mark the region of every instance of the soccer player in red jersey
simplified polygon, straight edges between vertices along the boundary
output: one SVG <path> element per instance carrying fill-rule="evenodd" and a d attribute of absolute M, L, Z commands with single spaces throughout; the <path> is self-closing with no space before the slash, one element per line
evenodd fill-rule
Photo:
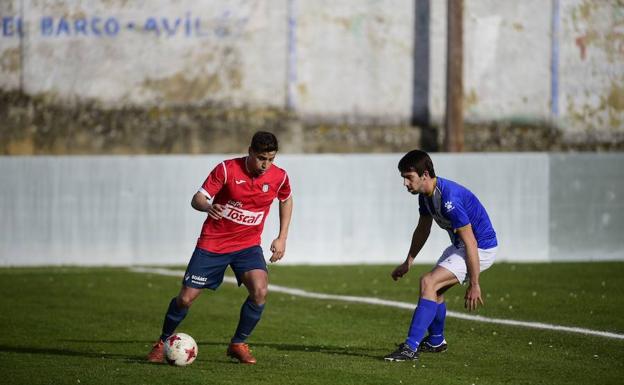
<path fill-rule="evenodd" d="M 293 206 L 290 183 L 286 171 L 273 164 L 278 148 L 277 138 L 270 132 L 257 132 L 252 139 L 247 156 L 223 161 L 212 170 L 197 193 L 193 196 L 191 204 L 194 209 L 207 213 L 195 250 L 188 264 L 179 294 L 171 300 L 164 321 L 160 337 L 147 357 L 150 362 L 162 362 L 164 358 L 164 342 L 175 330 L 185 317 L 191 305 L 204 288 L 216 290 L 223 280 L 225 270 L 229 264 L 234 272 L 239 285 L 244 284 L 249 294 L 241 308 L 239 323 L 227 349 L 227 355 L 245 364 L 255 364 L 256 360 L 251 354 L 245 342 L 260 319 L 265 305 L 268 286 L 268 272 L 260 243 L 262 230 L 272 202 L 276 197 L 279 201 L 279 212 L 280 228 L 278 236 L 271 244 L 271 262 L 278 262 L 284 255 Z"/>

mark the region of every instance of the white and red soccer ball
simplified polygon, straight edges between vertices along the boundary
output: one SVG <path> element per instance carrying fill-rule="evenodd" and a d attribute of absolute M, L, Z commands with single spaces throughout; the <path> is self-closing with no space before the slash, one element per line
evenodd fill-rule
<path fill-rule="evenodd" d="M 183 333 L 175 333 L 165 340 L 164 349 L 166 361 L 171 365 L 182 366 L 190 365 L 197 357 L 198 349 L 196 342 L 190 335 Z"/>

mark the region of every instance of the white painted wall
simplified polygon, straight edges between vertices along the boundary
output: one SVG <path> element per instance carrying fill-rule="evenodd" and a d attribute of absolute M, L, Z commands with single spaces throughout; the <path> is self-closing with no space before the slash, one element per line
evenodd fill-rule
<path fill-rule="evenodd" d="M 490 117 L 501 114 L 508 117 L 545 120 L 550 118 L 550 86 L 551 39 L 549 38 L 551 29 L 551 2 L 542 0 L 516 1 L 503 3 L 495 0 L 467 0 L 465 15 L 465 53 L 465 93 L 468 99 L 466 115 L 475 120 L 486 120 Z"/>
<path fill-rule="evenodd" d="M 338 2 L 323 0 L 164 0 L 142 1 L 64 0 L 49 2 L 30 0 L 7 0 L 0 2 L 0 88 L 22 89 L 31 94 L 42 93 L 65 100 L 90 100 L 114 106 L 216 102 L 237 105 L 284 107 L 290 89 L 290 99 L 299 115 L 349 120 L 364 119 L 392 123 L 409 121 L 412 109 L 413 63 L 415 1 L 387 0 L 376 1 L 346 0 Z M 568 135 L 583 132 L 607 138 L 624 133 L 624 46 L 622 30 L 624 8 L 619 0 L 550 0 L 465 0 L 465 70 L 466 118 L 470 120 L 527 119 L 556 121 Z M 446 0 L 430 0 L 430 88 L 429 103 L 432 118 L 440 123 L 444 114 L 446 53 Z M 87 33 L 76 32 L 75 20 L 87 20 Z M 24 27 L 23 38 L 17 32 L 17 23 L 21 16 Z M 559 22 L 559 29 L 553 27 L 553 14 Z M 558 100 L 554 114 L 551 100 Z M 61 20 L 69 22 L 67 29 Z"/>
<path fill-rule="evenodd" d="M 315 116 L 329 115 L 335 117 L 347 118 L 358 116 L 370 119 L 399 122 L 407 119 L 411 110 L 412 84 L 414 11 L 412 2 L 400 0 L 374 1 L 351 1 L 339 2 L 325 0 L 321 1 L 299 1 L 297 36 L 297 107 L 303 114 Z"/>
<path fill-rule="evenodd" d="M 560 56 L 560 92 L 559 109 L 561 113 L 560 124 L 568 128 L 564 131 L 571 136 L 583 130 L 589 131 L 591 136 L 596 137 L 609 138 L 609 134 L 624 132 L 624 4 L 616 1 L 567 1 L 561 1 Z"/>
<path fill-rule="evenodd" d="M 90 265 L 185 264 L 190 256 L 205 216 L 190 207 L 190 201 L 209 171 L 222 160 L 234 155 L 204 156 L 0 157 L 0 266 L 42 265 Z M 476 193 L 489 212 L 500 242 L 499 261 L 543 261 L 624 259 L 624 245 L 621 241 L 621 230 L 624 226 L 624 170 L 617 165 L 624 164 L 624 154 L 565 155 L 484 153 L 480 154 L 433 154 L 437 174 L 460 182 Z M 291 179 L 295 206 L 285 264 L 305 264 L 398 263 L 404 259 L 418 218 L 417 198 L 406 192 L 396 166 L 402 154 L 363 155 L 278 155 L 277 163 L 288 171 Z M 447 233 L 435 227 L 418 261 L 432 263 L 449 243 Z M 265 254 L 278 228 L 277 208 L 274 204 L 262 237 Z"/>

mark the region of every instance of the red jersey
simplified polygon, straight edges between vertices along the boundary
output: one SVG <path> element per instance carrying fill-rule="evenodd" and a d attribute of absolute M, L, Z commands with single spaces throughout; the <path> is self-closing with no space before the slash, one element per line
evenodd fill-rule
<path fill-rule="evenodd" d="M 291 195 L 291 189 L 287 172 L 273 164 L 264 174 L 254 177 L 246 170 L 246 157 L 242 157 L 225 161 L 216 166 L 207 177 L 200 190 L 208 199 L 212 199 L 212 203 L 225 206 L 220 220 L 214 220 L 208 216 L 204 223 L 197 243 L 197 247 L 212 253 L 230 253 L 260 244 L 263 227 L 272 203 L 275 198 L 285 202 Z"/>

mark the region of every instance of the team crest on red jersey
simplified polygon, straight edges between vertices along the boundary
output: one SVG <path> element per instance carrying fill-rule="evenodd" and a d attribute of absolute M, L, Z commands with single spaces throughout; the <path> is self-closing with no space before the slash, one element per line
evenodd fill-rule
<path fill-rule="evenodd" d="M 269 184 L 265 183 L 266 184 L 263 184 L 262 189 L 263 193 L 264 191 L 265 193 L 269 191 Z"/>

